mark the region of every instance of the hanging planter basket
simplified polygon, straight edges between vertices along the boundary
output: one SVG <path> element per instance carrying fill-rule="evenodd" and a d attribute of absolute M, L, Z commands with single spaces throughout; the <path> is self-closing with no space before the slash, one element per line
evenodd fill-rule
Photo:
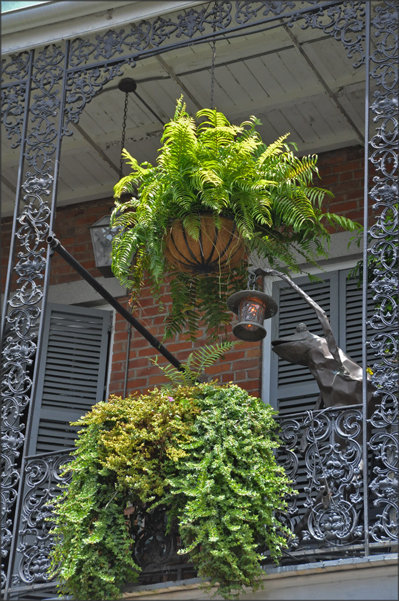
<path fill-rule="evenodd" d="M 199 240 L 194 240 L 185 230 L 180 220 L 173 221 L 167 234 L 165 242 L 165 254 L 168 262 L 180 271 L 196 274 L 223 273 L 236 266 L 245 259 L 246 253 L 245 246 L 233 220 L 228 217 L 220 217 L 220 228 L 217 228 L 213 216 L 209 215 L 201 215 Z"/>

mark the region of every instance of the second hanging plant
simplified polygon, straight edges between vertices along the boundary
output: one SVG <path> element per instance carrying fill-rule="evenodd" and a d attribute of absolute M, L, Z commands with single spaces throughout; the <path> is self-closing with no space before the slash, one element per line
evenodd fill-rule
<path fill-rule="evenodd" d="M 120 180 L 114 187 L 115 207 L 111 216 L 111 224 L 118 232 L 113 240 L 112 270 L 121 283 L 132 290 L 134 299 L 145 282 L 149 281 L 156 293 L 164 282 L 169 282 L 172 299 L 172 309 L 166 325 L 166 337 L 185 330 L 195 337 L 202 317 L 210 335 L 232 320 L 226 305 L 227 296 L 246 284 L 247 258 L 254 252 L 272 266 L 285 266 L 297 272 L 296 258 L 298 251 L 305 261 L 313 261 L 324 255 L 329 236 L 327 226 L 353 231 L 359 226 L 343 216 L 321 212 L 324 197 L 333 195 L 326 189 L 313 185 L 313 178 L 318 175 L 317 155 L 297 157 L 286 141 L 288 133 L 269 145 L 265 144 L 256 128 L 261 123 L 253 116 L 239 125 L 232 124 L 222 112 L 211 109 L 202 109 L 193 117 L 188 115 L 182 96 L 177 102 L 174 116 L 165 126 L 155 166 L 147 162 L 140 163 L 125 149 L 122 154 L 131 168 L 131 173 Z"/>
<path fill-rule="evenodd" d="M 52 514 L 54 545 L 51 555 L 50 575 L 57 578 L 59 594 L 79 600 L 101 600 L 122 599 L 124 587 L 135 582 L 143 566 L 157 563 L 155 548 L 164 548 L 157 567 L 166 575 L 177 558 L 168 556 L 171 530 L 177 535 L 179 555 L 191 563 L 206 589 L 210 586 L 224 599 L 235 599 L 247 588 L 255 590 L 261 586 L 264 574 L 262 564 L 268 557 L 277 564 L 292 535 L 284 517 L 289 497 L 296 494 L 288 475 L 276 459 L 276 450 L 280 447 L 279 428 L 273 408 L 233 383 L 222 385 L 215 381 L 199 383 L 207 369 L 235 344 L 226 342 L 217 345 L 201 347 L 190 354 L 181 371 L 170 365 L 159 366 L 171 382 L 167 385 L 123 398 L 111 396 L 108 402 L 99 402 L 74 425 L 80 426 L 75 453 L 65 471 L 70 473 L 70 484 L 55 500 Z M 154 514 L 165 518 L 153 520 Z"/>

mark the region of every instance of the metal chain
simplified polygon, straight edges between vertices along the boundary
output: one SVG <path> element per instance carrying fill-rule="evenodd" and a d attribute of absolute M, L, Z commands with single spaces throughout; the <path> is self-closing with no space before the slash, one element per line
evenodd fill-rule
<path fill-rule="evenodd" d="M 120 165 L 119 178 L 122 179 L 123 167 L 123 163 L 122 152 L 125 146 L 126 130 L 127 119 L 128 105 L 128 100 L 129 92 L 126 90 L 125 95 L 124 110 L 122 128 L 121 142 L 120 159 Z M 123 395 L 125 399 L 127 395 L 128 374 L 129 370 L 129 362 L 131 347 L 131 342 L 132 326 L 129 322 L 128 326 L 127 337 L 127 344 L 125 360 L 125 373 Z M 131 313 L 133 310 L 131 307 Z"/>
<path fill-rule="evenodd" d="M 127 117 L 128 105 L 128 97 L 129 93 L 125 92 L 124 112 L 123 117 L 122 131 L 121 142 L 120 157 L 120 161 L 119 178 L 123 177 L 122 176 L 123 168 L 123 163 L 122 152 L 125 146 L 126 130 Z"/>
<path fill-rule="evenodd" d="M 215 66 L 216 46 L 216 42 L 214 39 L 212 42 L 212 53 L 211 74 L 211 100 L 210 105 L 211 103 L 211 108 L 214 109 L 215 108 L 214 103 L 214 94 L 215 74 L 214 76 L 215 70 Z"/>
<path fill-rule="evenodd" d="M 256 288 L 256 284 L 257 276 L 255 272 L 253 271 L 249 271 L 248 274 L 248 283 L 247 285 L 249 290 L 255 290 Z"/>

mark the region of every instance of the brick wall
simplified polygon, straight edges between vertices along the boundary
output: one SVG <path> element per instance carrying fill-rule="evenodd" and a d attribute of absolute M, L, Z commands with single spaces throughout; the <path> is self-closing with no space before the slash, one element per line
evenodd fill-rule
<path fill-rule="evenodd" d="M 352 147 L 319 155 L 320 185 L 331 190 L 336 195 L 334 199 L 325 203 L 325 209 L 341 214 L 361 222 L 363 218 L 363 150 L 359 147 Z M 54 230 L 58 238 L 68 251 L 95 277 L 101 276 L 94 264 L 89 227 L 102 216 L 109 213 L 113 203 L 110 197 L 104 200 L 72 205 L 67 207 L 60 207 L 57 212 Z M 208 374 L 224 382 L 233 381 L 255 395 L 260 395 L 261 377 L 261 343 L 249 343 L 239 342 L 233 350 L 226 354 L 224 360 L 208 370 Z M 161 364 L 168 363 L 147 341 L 132 328 L 130 344 L 127 391 L 142 390 L 162 383 L 166 381 L 159 369 L 150 362 L 150 358 L 158 357 Z M 135 312 L 135 317 L 158 339 L 162 339 L 169 301 L 166 287 L 163 291 L 163 309 L 153 298 L 148 287 L 140 295 L 140 306 Z M 114 335 L 112 371 L 110 382 L 110 392 L 122 395 L 124 391 L 128 325 L 124 319 L 117 314 Z M 50 281 L 51 285 L 74 281 L 81 277 L 55 253 L 52 260 L 51 277 Z M 170 341 L 166 341 L 165 345 L 180 361 L 184 361 L 191 350 L 207 342 L 204 331 L 194 344 L 182 336 Z M 4 278 L 7 261 L 7 248 L 11 230 L 11 219 L 4 219 L 2 226 L 2 273 Z M 127 307 L 129 298 L 120 298 L 119 301 Z"/>
<path fill-rule="evenodd" d="M 130 343 L 128 341 L 128 333 L 129 325 L 121 316 L 117 314 L 114 335 L 112 368 L 110 380 L 110 392 L 119 395 L 123 395 L 124 391 L 126 367 L 126 352 L 128 344 L 130 348 L 128 363 L 127 393 L 138 389 L 142 390 L 168 382 L 161 370 L 152 363 L 151 359 L 157 359 L 160 365 L 168 365 L 167 359 L 150 345 L 148 341 L 132 327 Z M 207 369 L 207 375 L 212 378 L 217 378 L 219 382 L 235 382 L 256 396 L 260 396 L 261 354 L 261 343 L 248 343 L 238 340 L 236 346 L 224 355 L 224 360 Z M 159 304 L 151 302 L 152 298 L 148 289 L 144 289 L 143 294 L 140 298 L 140 306 L 134 311 L 134 315 L 179 361 L 184 362 L 187 358 L 190 352 L 202 345 L 209 344 L 204 329 L 194 342 L 190 341 L 184 334 L 167 341 L 163 341 L 164 323 L 169 311 L 168 307 L 170 303 L 167 293 L 162 295 L 162 309 L 159 308 Z M 118 299 L 124 306 L 128 307 L 127 299 Z M 233 335 L 228 331 L 228 340 L 234 340 Z"/>
<path fill-rule="evenodd" d="M 73 205 L 68 207 L 61 207 L 57 210 L 54 228 L 54 232 L 61 243 L 73 256 L 79 263 L 95 277 L 99 277 L 102 275 L 95 266 L 90 232 L 89 227 L 105 215 L 109 214 L 113 204 L 112 198 L 107 198 L 100 201 L 95 201 Z M 52 259 L 51 274 L 50 284 L 53 285 L 73 281 L 80 277 L 72 267 L 68 265 L 62 257 L 55 253 Z"/>
<path fill-rule="evenodd" d="M 334 212 L 359 222 L 363 223 L 363 217 L 364 171 L 363 166 L 364 152 L 362 147 L 351 147 L 319 155 L 318 165 L 321 180 L 319 185 L 328 189 L 334 193 L 334 199 L 326 199 L 323 204 L 324 210 Z"/>

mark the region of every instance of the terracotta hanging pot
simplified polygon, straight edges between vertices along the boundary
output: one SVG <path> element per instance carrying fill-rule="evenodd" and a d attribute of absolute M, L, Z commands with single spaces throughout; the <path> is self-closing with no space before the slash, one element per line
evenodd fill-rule
<path fill-rule="evenodd" d="M 200 233 L 197 241 L 187 234 L 180 220 L 173 221 L 167 234 L 165 252 L 168 262 L 181 271 L 188 273 L 221 273 L 238 265 L 244 258 L 246 254 L 245 246 L 233 220 L 228 217 L 220 217 L 220 229 L 217 228 L 213 216 L 209 215 L 200 215 Z"/>

